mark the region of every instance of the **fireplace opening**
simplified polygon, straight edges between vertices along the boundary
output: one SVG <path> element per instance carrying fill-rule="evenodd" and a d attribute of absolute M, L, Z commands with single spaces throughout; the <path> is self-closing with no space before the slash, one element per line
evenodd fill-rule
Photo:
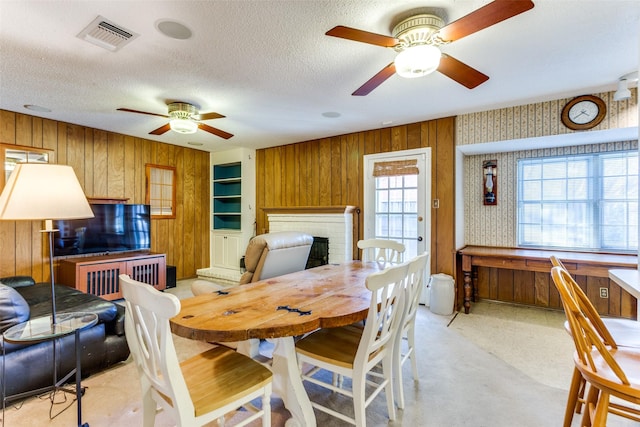
<path fill-rule="evenodd" d="M 328 264 L 328 259 L 329 255 L 328 246 L 329 239 L 326 237 L 314 237 L 313 244 L 312 244 L 306 266 L 306 269 Z"/>

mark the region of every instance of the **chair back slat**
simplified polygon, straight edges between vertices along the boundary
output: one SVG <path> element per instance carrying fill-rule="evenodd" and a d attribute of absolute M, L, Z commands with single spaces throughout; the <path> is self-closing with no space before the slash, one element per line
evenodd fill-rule
<path fill-rule="evenodd" d="M 393 347 L 393 340 L 402 320 L 405 300 L 405 282 L 408 271 L 408 264 L 405 263 L 388 268 L 383 271 L 369 275 L 366 280 L 366 286 L 372 293 L 370 306 L 365 326 L 356 355 L 356 363 L 360 362 L 364 366 L 376 359 L 380 359 L 385 352 L 389 352 Z"/>
<path fill-rule="evenodd" d="M 133 280 L 127 275 L 122 274 L 120 278 L 121 289 L 125 300 L 125 332 L 129 346 L 138 369 L 142 372 L 144 379 L 143 384 L 148 384 L 151 391 L 158 394 L 164 402 L 178 412 L 184 410 L 193 412 L 193 404 L 190 399 L 184 399 L 179 396 L 189 396 L 189 392 L 182 374 L 171 334 L 169 319 L 179 313 L 181 307 L 178 298 L 172 294 L 159 292 L 147 284 Z"/>
<path fill-rule="evenodd" d="M 586 294 L 570 274 L 564 264 L 554 254 L 550 258 L 552 265 L 562 268 L 567 273 L 562 277 L 565 277 L 568 283 L 570 293 L 580 304 L 584 311 L 585 316 L 590 320 L 593 326 L 604 343 L 614 348 L 617 348 L 617 343 L 602 320 L 597 310 L 593 305 Z"/>
<path fill-rule="evenodd" d="M 403 324 L 403 330 L 415 319 L 420 299 L 424 286 L 424 281 L 425 271 L 430 258 L 429 252 L 422 253 L 409 262 L 407 279 L 406 282 L 406 297 Z"/>
<path fill-rule="evenodd" d="M 405 250 L 405 248 L 403 244 L 396 241 L 383 239 L 366 239 L 358 241 L 357 245 L 362 251 L 362 260 L 365 261 L 387 263 L 402 263 Z"/>

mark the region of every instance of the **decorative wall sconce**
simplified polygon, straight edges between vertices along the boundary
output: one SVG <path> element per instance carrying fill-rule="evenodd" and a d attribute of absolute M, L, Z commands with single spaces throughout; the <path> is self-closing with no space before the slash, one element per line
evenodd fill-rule
<path fill-rule="evenodd" d="M 482 165 L 483 171 L 483 201 L 484 205 L 497 205 L 497 160 L 485 160 Z"/>

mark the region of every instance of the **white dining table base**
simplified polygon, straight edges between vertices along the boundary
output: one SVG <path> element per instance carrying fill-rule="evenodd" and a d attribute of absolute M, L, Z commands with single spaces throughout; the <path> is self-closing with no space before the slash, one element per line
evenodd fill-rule
<path fill-rule="evenodd" d="M 268 340 L 274 344 L 271 368 L 273 375 L 273 393 L 282 398 L 285 408 L 290 412 L 292 416 L 285 424 L 286 427 L 316 427 L 316 422 L 315 415 L 312 406 L 302 382 L 302 378 L 297 362 L 297 358 L 295 350 L 295 343 L 293 337 L 283 337 L 270 339 Z M 249 342 L 239 342 L 237 350 L 241 353 L 249 355 L 251 352 Z"/>

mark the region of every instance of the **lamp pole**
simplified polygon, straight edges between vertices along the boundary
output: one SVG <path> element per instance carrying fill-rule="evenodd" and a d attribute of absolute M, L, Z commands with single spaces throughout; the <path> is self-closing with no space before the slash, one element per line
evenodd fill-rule
<path fill-rule="evenodd" d="M 40 231 L 48 234 L 49 255 L 50 273 L 51 293 L 52 325 L 56 326 L 56 313 L 55 290 L 54 270 L 53 251 L 53 235 L 57 230 L 53 228 L 52 220 L 45 220 L 45 229 Z"/>

